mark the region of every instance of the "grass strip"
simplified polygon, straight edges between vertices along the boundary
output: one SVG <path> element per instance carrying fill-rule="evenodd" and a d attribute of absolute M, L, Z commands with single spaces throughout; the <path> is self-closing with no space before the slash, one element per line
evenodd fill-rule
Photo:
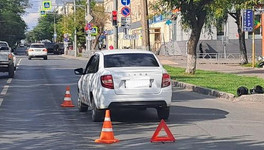
<path fill-rule="evenodd" d="M 173 80 L 175 80 L 186 83 L 193 84 L 199 86 L 224 92 L 231 93 L 237 96 L 237 90 L 240 86 L 244 86 L 248 88 L 248 90 L 253 88 L 257 85 L 264 87 L 264 79 L 256 77 L 241 76 L 233 74 L 216 72 L 212 71 L 197 70 L 195 74 L 193 75 L 186 74 L 184 68 L 173 67 L 166 65 L 164 67 L 168 72 Z"/>

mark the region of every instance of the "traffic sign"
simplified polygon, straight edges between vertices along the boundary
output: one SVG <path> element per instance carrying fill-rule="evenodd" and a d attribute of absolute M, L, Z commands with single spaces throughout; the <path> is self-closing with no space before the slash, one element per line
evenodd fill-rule
<path fill-rule="evenodd" d="M 246 9 L 248 10 L 244 10 L 243 13 L 243 31 L 252 32 L 253 30 L 254 25 L 253 18 L 253 10 L 252 10 Z"/>
<path fill-rule="evenodd" d="M 131 35 L 125 34 L 123 37 L 123 39 L 128 40 L 138 39 L 138 35 L 135 34 Z"/>
<path fill-rule="evenodd" d="M 121 0 L 122 5 L 126 5 L 124 6 L 130 5 L 130 2 L 132 1 L 128 0 Z"/>
<path fill-rule="evenodd" d="M 86 40 L 91 41 L 91 40 L 95 40 L 97 38 L 94 36 L 88 35 L 87 37 L 86 35 Z"/>
<path fill-rule="evenodd" d="M 43 1 L 43 10 L 51 10 L 51 3 L 52 5 L 51 1 Z"/>
<path fill-rule="evenodd" d="M 92 30 L 92 24 L 91 23 L 87 23 L 84 29 L 86 30 L 84 31 L 91 30 Z"/>
<path fill-rule="evenodd" d="M 127 26 L 130 22 L 130 17 L 121 17 L 121 26 Z"/>
<path fill-rule="evenodd" d="M 92 21 L 93 19 L 93 18 L 89 13 L 85 18 L 85 19 L 88 23 Z"/>
<path fill-rule="evenodd" d="M 42 10 L 40 12 L 41 17 L 42 16 L 46 16 L 46 11 Z"/>
<path fill-rule="evenodd" d="M 131 12 L 131 9 L 128 7 L 126 6 L 121 9 L 121 14 L 125 17 L 129 16 Z"/>
<path fill-rule="evenodd" d="M 98 33 L 98 27 L 94 26 L 91 31 L 91 35 L 94 36 L 96 36 Z"/>

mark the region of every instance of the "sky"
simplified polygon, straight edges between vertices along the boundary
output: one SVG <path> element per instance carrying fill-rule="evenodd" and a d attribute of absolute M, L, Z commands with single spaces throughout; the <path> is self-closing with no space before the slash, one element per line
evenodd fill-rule
<path fill-rule="evenodd" d="M 37 27 L 38 19 L 40 16 L 40 8 L 41 10 L 42 2 L 45 0 L 29 0 L 29 2 L 31 6 L 31 8 L 27 8 L 26 10 L 26 14 L 23 17 L 24 20 L 28 26 L 28 31 L 32 30 L 36 25 Z M 61 5 L 64 3 L 62 2 L 73 2 L 73 0 L 49 0 L 52 1 L 52 5 L 55 6 L 56 4 Z"/>
<path fill-rule="evenodd" d="M 45 0 L 29 0 L 29 2 L 31 6 L 31 7 L 26 9 L 26 12 L 24 16 L 23 17 L 24 20 L 28 26 L 28 31 L 32 30 L 36 25 L 37 27 L 38 19 L 40 16 L 40 12 L 42 4 L 42 2 Z M 74 0 L 51 0 L 53 6 L 55 6 L 57 2 L 57 4 L 62 4 L 62 3 L 67 1 L 70 2 Z"/>

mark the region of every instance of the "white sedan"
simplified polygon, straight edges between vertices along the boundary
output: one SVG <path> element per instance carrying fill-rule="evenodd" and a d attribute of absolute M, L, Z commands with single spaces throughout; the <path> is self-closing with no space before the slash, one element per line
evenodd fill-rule
<path fill-rule="evenodd" d="M 159 119 L 168 119 L 172 95 L 172 89 L 170 76 L 160 63 L 157 58 L 152 52 L 140 50 L 106 50 L 97 52 L 91 57 L 87 64 L 85 69 L 79 68 L 74 70 L 75 74 L 81 76 L 78 82 L 78 105 L 79 111 L 87 111 L 89 106 L 92 111 L 92 121 L 102 121 L 104 117 L 104 110 L 107 109 L 134 108 L 144 109 L 149 108 L 156 108 Z"/>
<path fill-rule="evenodd" d="M 48 51 L 45 47 L 43 43 L 32 43 L 27 51 L 28 59 L 31 60 L 31 58 L 38 57 L 40 57 L 44 59 L 45 60 L 47 60 Z"/>

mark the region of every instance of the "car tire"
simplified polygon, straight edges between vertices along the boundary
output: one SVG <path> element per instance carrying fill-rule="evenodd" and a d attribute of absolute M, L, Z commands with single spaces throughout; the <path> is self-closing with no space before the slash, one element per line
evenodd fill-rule
<path fill-rule="evenodd" d="M 160 121 L 162 119 L 167 120 L 169 118 L 170 108 L 171 107 L 160 107 L 162 108 L 157 108 L 158 119 L 159 117 Z"/>
<path fill-rule="evenodd" d="M 81 102 L 80 98 L 78 98 L 78 108 L 79 112 L 87 112 L 88 108 L 89 107 L 85 104 Z"/>
<path fill-rule="evenodd" d="M 8 67 L 8 73 L 10 78 L 13 78 L 14 76 L 14 65 L 12 64 L 11 63 Z"/>
<path fill-rule="evenodd" d="M 93 97 L 91 101 L 92 101 L 92 121 L 95 122 L 102 122 L 104 119 L 104 112 L 106 111 L 97 109 L 96 105 L 95 104 Z"/>
<path fill-rule="evenodd" d="M 31 60 L 31 57 L 28 57 L 28 60 Z"/>
<path fill-rule="evenodd" d="M 47 60 L 47 56 L 46 56 L 42 59 Z"/>

